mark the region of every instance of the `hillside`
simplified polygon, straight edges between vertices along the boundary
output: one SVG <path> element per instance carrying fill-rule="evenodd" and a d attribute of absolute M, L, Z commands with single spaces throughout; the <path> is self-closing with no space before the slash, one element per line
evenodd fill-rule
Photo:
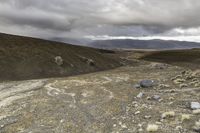
<path fill-rule="evenodd" d="M 41 78 L 56 77 L 72 75 L 103 70 L 113 68 L 119 66 L 119 62 L 110 57 L 102 52 L 96 49 L 85 47 L 77 46 L 61 43 L 44 40 L 27 37 L 17 36 L 5 34 L 0 33 L 0 38 L 0 80 L 15 80 L 30 79 Z M 61 64 L 55 62 L 56 57 L 60 59 L 61 57 Z"/>
<path fill-rule="evenodd" d="M 151 61 L 161 62 L 170 64 L 179 66 L 184 67 L 195 69 L 200 69 L 200 49 L 193 49 L 189 50 L 168 50 L 164 51 L 148 52 L 148 53 L 146 52 L 141 58 L 141 59 Z"/>
<path fill-rule="evenodd" d="M 189 42 L 172 41 L 156 40 L 136 40 L 124 39 L 120 40 L 121 39 L 117 40 L 99 40 L 95 41 L 88 45 L 96 48 L 113 49 L 156 49 L 160 50 L 179 49 L 187 49 L 196 48 L 200 48 L 200 44 L 199 43 Z"/>

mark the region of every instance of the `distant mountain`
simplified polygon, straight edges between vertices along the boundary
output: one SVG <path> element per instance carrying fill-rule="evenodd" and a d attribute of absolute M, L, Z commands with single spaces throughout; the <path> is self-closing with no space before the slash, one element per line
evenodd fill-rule
<path fill-rule="evenodd" d="M 89 44 L 89 46 L 97 48 L 110 49 L 155 49 L 162 50 L 169 49 L 167 50 L 174 49 L 187 49 L 196 48 L 200 48 L 200 43 L 191 42 L 177 41 L 173 41 L 155 40 L 135 40 L 127 39 L 124 39 L 120 40 L 98 40 L 93 42 Z"/>
<path fill-rule="evenodd" d="M 104 51 L 87 47 L 70 45 L 70 44 L 56 42 L 33 38 L 27 37 L 4 34 L 0 33 L 0 80 L 20 80 L 29 79 L 44 78 L 66 76 L 91 72 L 108 69 L 115 67 L 120 66 L 120 62 L 103 53 L 107 51 Z"/>

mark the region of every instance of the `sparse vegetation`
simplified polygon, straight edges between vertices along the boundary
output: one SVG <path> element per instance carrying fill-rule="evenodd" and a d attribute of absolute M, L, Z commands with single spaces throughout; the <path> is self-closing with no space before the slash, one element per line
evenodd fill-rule
<path fill-rule="evenodd" d="M 0 80 L 16 80 L 31 79 L 53 77 L 57 77 L 73 75 L 104 70 L 120 66 L 120 62 L 111 56 L 105 54 L 104 52 L 112 53 L 112 51 L 100 50 L 86 47 L 78 46 L 44 40 L 26 37 L 9 35 L 5 34 L 0 34 Z M 85 57 L 88 61 L 83 61 L 79 56 Z"/>

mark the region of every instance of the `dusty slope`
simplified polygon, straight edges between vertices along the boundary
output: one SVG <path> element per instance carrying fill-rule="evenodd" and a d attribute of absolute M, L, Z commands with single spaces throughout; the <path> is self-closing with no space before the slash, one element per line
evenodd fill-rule
<path fill-rule="evenodd" d="M 119 62 L 105 55 L 101 52 L 99 50 L 85 47 L 76 46 L 72 46 L 72 45 L 55 42 L 32 38 L 26 37 L 16 36 L 4 34 L 0 34 L 0 80 L 13 80 L 30 79 L 51 77 L 55 77 L 72 75 L 77 74 L 103 70 L 119 66 Z M 54 57 L 61 56 L 64 62 L 60 66 L 55 63 Z M 93 60 L 94 64 L 87 63 Z"/>
<path fill-rule="evenodd" d="M 0 132 L 5 133 L 31 133 L 86 133 L 138 133 L 136 132 L 146 133 L 146 128 L 148 124 L 155 124 L 159 126 L 158 133 L 195 133 L 193 127 L 200 118 L 199 114 L 192 114 L 192 110 L 188 107 L 192 101 L 200 102 L 200 74 L 199 70 L 192 71 L 188 69 L 180 67 L 152 62 L 140 61 L 131 58 L 132 63 L 123 67 L 112 70 L 65 78 L 55 79 L 49 79 L 18 82 L 1 83 L 0 86 Z M 134 87 L 139 81 L 145 79 L 151 79 L 156 81 L 158 84 L 151 88 L 142 88 L 138 89 Z M 175 115 L 170 118 L 161 119 L 161 115 L 168 111 L 174 111 Z M 182 121 L 181 118 L 182 114 L 190 114 L 190 119 Z M 156 100 L 150 98 L 155 95 L 159 95 L 162 99 Z M 141 98 L 137 98 L 137 95 L 142 92 L 144 94 Z M 183 83 L 175 82 L 177 79 L 182 80 Z M 194 76 L 188 79 L 192 74 Z"/>

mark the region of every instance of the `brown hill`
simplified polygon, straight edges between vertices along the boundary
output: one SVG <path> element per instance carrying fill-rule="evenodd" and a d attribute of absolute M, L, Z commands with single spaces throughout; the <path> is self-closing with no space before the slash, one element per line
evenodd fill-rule
<path fill-rule="evenodd" d="M 40 39 L 4 34 L 0 33 L 0 80 L 19 80 L 40 78 L 55 77 L 66 76 L 78 74 L 103 70 L 113 68 L 119 66 L 119 62 L 104 53 L 105 51 L 99 51 L 101 50 L 86 47 L 76 46 L 71 45 L 62 43 L 49 41 Z M 55 62 L 56 56 L 60 64 Z"/>

